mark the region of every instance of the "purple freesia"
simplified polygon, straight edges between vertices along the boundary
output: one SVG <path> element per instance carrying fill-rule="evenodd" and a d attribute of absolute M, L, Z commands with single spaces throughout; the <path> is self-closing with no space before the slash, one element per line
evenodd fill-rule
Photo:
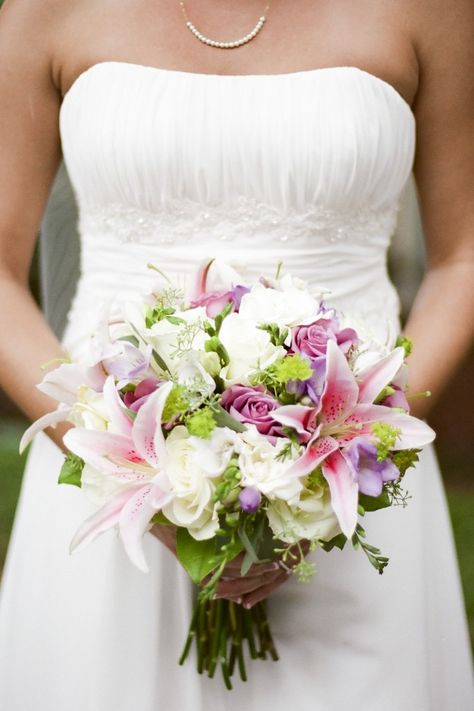
<path fill-rule="evenodd" d="M 125 406 L 136 413 L 147 400 L 150 395 L 159 387 L 160 381 L 155 378 L 147 378 L 138 384 L 134 391 L 129 391 L 125 393 L 123 398 Z"/>
<path fill-rule="evenodd" d="M 410 407 L 405 393 L 408 383 L 408 369 L 405 363 L 403 364 L 393 379 L 390 383 L 390 386 L 394 389 L 394 393 L 384 398 L 381 403 L 386 406 L 396 408 L 400 408 L 409 413 Z"/>
<path fill-rule="evenodd" d="M 395 391 L 394 393 L 384 398 L 381 402 L 382 405 L 394 408 L 398 408 L 402 409 L 407 412 L 411 410 L 407 399 L 403 389 L 395 385 L 392 385 Z"/>
<path fill-rule="evenodd" d="M 382 461 L 377 460 L 377 449 L 375 445 L 366 438 L 361 436 L 353 439 L 344 451 L 344 455 L 351 465 L 354 470 L 360 492 L 369 496 L 378 497 L 382 492 L 384 482 L 396 480 L 399 476 L 400 472 L 393 462 L 389 459 Z"/>
<path fill-rule="evenodd" d="M 326 358 L 322 356 L 310 360 L 309 364 L 313 372 L 312 376 L 308 379 L 304 381 L 289 381 L 287 388 L 288 392 L 295 393 L 300 400 L 303 396 L 308 396 L 315 406 L 319 404 L 322 393 L 324 389 L 326 369 Z"/>
<path fill-rule="evenodd" d="M 231 292 L 231 298 L 234 305 L 235 311 L 239 311 L 242 298 L 245 294 L 250 292 L 250 288 L 239 284 L 232 287 Z"/>
<path fill-rule="evenodd" d="M 357 333 L 351 328 L 340 329 L 339 320 L 334 316 L 329 318 L 325 317 L 320 318 L 308 325 L 295 326 L 292 330 L 291 350 L 295 352 L 303 353 L 307 355 L 311 358 L 317 358 L 326 355 L 328 341 L 331 340 L 335 342 L 343 353 L 347 353 L 351 346 L 355 345 L 358 341 Z"/>
<path fill-rule="evenodd" d="M 132 344 L 126 341 L 116 341 L 115 344 L 118 350 L 109 357 L 104 357 L 101 361 L 106 372 L 115 376 L 119 388 L 141 376 L 145 376 L 148 370 L 151 357 L 152 349 L 151 345 L 148 345 L 144 353 L 138 348 Z"/>
<path fill-rule="evenodd" d="M 260 505 L 261 501 L 261 494 L 259 490 L 253 487 L 246 487 L 239 493 L 239 502 L 242 510 L 247 513 L 255 513 L 258 509 Z"/>
<path fill-rule="evenodd" d="M 278 401 L 269 394 L 262 385 L 252 386 L 240 385 L 232 385 L 222 394 L 221 404 L 229 413 L 233 417 L 240 422 L 255 425 L 258 431 L 274 444 L 276 436 L 283 436 L 282 425 L 274 420 L 272 416 L 272 411 L 279 407 Z"/>

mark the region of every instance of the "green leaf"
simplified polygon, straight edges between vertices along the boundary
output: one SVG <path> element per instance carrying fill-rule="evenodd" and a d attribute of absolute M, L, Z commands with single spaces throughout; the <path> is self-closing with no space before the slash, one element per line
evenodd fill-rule
<path fill-rule="evenodd" d="M 170 526 L 174 525 L 166 518 L 162 511 L 160 511 L 155 514 L 151 520 L 151 523 L 159 525 Z"/>
<path fill-rule="evenodd" d="M 421 451 L 421 449 L 417 449 L 413 449 L 403 450 L 393 453 L 392 458 L 393 462 L 400 472 L 400 475 L 403 476 L 409 467 L 415 466 L 415 465 L 419 460 L 419 454 Z"/>
<path fill-rule="evenodd" d="M 178 559 L 181 563 L 195 584 L 199 585 L 204 578 L 213 570 L 216 568 L 215 549 L 215 539 L 200 541 L 193 538 L 185 528 L 179 527 L 177 531 L 177 537 L 176 542 Z"/>
<path fill-rule="evenodd" d="M 359 494 L 359 504 L 362 505 L 365 511 L 374 511 L 391 506 L 391 501 L 389 496 L 387 492 L 383 491 L 381 495 L 377 497 L 368 496 L 363 494 Z"/>
<path fill-rule="evenodd" d="M 58 484 L 67 484 L 81 487 L 81 483 L 82 473 L 85 463 L 80 457 L 70 452 L 67 455 L 60 472 L 58 480 Z"/>
<path fill-rule="evenodd" d="M 334 537 L 328 541 L 321 542 L 321 547 L 327 552 L 331 551 L 335 546 L 341 550 L 343 549 L 347 541 L 346 536 L 342 533 Z"/>
<path fill-rule="evenodd" d="M 168 372 L 170 372 L 168 367 L 165 361 L 164 360 L 155 349 L 152 349 L 152 355 L 158 366 L 161 370 Z"/>
<path fill-rule="evenodd" d="M 246 431 L 245 425 L 241 423 L 232 417 L 223 407 L 214 403 L 211 407 L 213 412 L 213 416 L 216 422 L 219 427 L 227 427 L 232 430 L 236 432 L 242 432 Z"/>

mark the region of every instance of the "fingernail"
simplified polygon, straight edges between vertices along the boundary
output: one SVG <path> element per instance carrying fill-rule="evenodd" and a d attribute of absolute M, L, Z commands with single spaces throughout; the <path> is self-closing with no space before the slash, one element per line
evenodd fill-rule
<path fill-rule="evenodd" d="M 241 604 L 242 602 L 242 597 L 238 597 L 236 600 L 237 604 Z"/>
<path fill-rule="evenodd" d="M 251 609 L 252 605 L 252 603 L 247 602 L 243 604 L 243 607 L 247 610 Z"/>

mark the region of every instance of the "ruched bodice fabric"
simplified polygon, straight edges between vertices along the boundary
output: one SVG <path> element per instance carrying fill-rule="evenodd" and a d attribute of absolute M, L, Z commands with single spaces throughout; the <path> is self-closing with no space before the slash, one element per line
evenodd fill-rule
<path fill-rule="evenodd" d="M 383 339 L 389 321 L 396 326 L 399 302 L 386 274 L 385 255 L 396 220 L 399 197 L 412 167 L 415 139 L 415 121 L 409 105 L 388 82 L 354 67 L 338 67 L 272 75 L 221 75 L 195 74 L 119 62 L 103 62 L 92 66 L 77 78 L 64 99 L 60 120 L 64 157 L 78 199 L 82 245 L 82 277 L 71 317 L 76 338 L 80 332 L 79 315 L 89 305 L 118 291 L 125 297 L 145 287 L 147 262 L 152 261 L 171 276 L 184 280 L 202 258 L 217 257 L 226 260 L 246 277 L 273 270 L 280 260 L 285 268 L 312 283 L 331 289 L 331 302 L 364 317 Z"/>

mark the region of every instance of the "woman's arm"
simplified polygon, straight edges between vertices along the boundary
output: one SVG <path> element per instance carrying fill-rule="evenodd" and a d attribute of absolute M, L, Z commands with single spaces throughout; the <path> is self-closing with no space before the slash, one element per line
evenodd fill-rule
<path fill-rule="evenodd" d="M 444 389 L 469 348 L 474 332 L 474 46 L 472 39 L 474 28 L 474 3 L 470 0 L 431 0 L 421 3 L 423 11 L 417 19 L 419 38 L 417 48 L 420 66 L 420 82 L 414 107 L 417 123 L 417 147 L 415 161 L 415 173 L 420 199 L 426 241 L 427 269 L 404 330 L 405 334 L 413 338 L 414 348 L 409 360 L 410 388 L 416 391 L 431 390 L 432 398 L 412 400 L 414 414 L 424 417 Z"/>
<path fill-rule="evenodd" d="M 28 287 L 28 273 L 40 223 L 51 186 L 60 161 L 61 154 L 58 124 L 60 97 L 52 79 L 51 39 L 55 30 L 53 4 L 47 0 L 7 0 L 0 12 L 0 330 L 0 385 L 31 420 L 55 408 L 57 403 L 34 387 L 42 378 L 41 364 L 65 354 L 33 300 Z M 62 432 L 59 427 L 47 433 L 60 445 Z"/>

